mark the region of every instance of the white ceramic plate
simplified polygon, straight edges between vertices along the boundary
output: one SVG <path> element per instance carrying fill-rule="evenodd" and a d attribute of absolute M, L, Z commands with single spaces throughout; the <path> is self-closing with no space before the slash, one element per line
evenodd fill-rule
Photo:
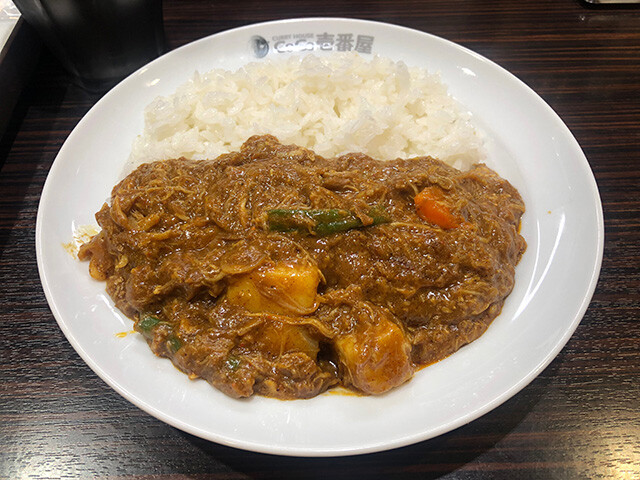
<path fill-rule="evenodd" d="M 184 431 L 226 445 L 267 453 L 306 456 L 344 455 L 379 451 L 418 442 L 449 431 L 479 417 L 507 400 L 535 378 L 565 345 L 581 319 L 593 294 L 601 263 L 603 248 L 603 220 L 600 200 L 592 172 L 576 140 L 553 110 L 525 84 L 492 62 L 451 42 L 406 28 L 360 20 L 315 18 L 272 22 L 235 29 L 186 45 L 149 64 L 116 86 L 88 112 L 63 145 L 51 169 L 42 194 L 37 220 L 36 239 L 38 265 L 45 294 L 62 331 L 86 363 L 117 392 L 150 414 Z M 380 397 L 365 397 L 325 394 L 310 400 L 282 401 L 259 397 L 241 401 L 228 398 L 203 381 L 191 381 L 167 360 L 155 357 L 139 334 L 116 336 L 132 329 L 132 322 L 117 311 L 104 291 L 104 283 L 90 280 L 87 264 L 78 262 L 63 248 L 82 225 L 95 224 L 94 214 L 108 197 L 128 156 L 133 139 L 143 129 L 142 109 L 158 95 L 170 94 L 197 70 L 203 72 L 218 67 L 234 69 L 265 53 L 271 57 L 309 52 L 332 54 L 319 48 L 337 48 L 337 44 L 318 42 L 325 35 L 350 34 L 365 56 L 370 52 L 440 72 L 451 93 L 472 112 L 477 122 L 488 134 L 490 163 L 522 192 L 527 208 L 521 229 L 529 247 L 517 269 L 516 285 L 502 312 L 483 337 L 444 360 L 417 373 L 411 382 Z"/>

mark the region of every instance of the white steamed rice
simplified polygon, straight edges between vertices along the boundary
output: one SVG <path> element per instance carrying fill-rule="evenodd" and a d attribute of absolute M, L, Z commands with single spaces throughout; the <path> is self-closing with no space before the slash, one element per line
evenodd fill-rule
<path fill-rule="evenodd" d="M 384 160 L 429 155 L 462 169 L 484 159 L 483 134 L 471 123 L 471 115 L 451 96 L 437 74 L 380 57 L 367 60 L 356 53 L 333 55 L 329 57 L 293 56 L 285 60 L 274 60 L 251 63 L 235 72 L 217 69 L 204 74 L 195 73 L 192 79 L 179 87 L 173 95 L 157 98 L 146 108 L 144 132 L 134 141 L 129 164 L 131 168 L 146 162 L 171 158 L 211 159 L 238 148 L 249 136 L 259 134 L 273 134 L 283 143 L 300 145 L 328 158 L 349 152 L 363 152 L 375 158 Z"/>

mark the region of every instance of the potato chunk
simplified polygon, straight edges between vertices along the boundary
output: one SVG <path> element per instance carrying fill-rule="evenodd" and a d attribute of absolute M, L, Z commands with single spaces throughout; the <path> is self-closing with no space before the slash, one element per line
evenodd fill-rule
<path fill-rule="evenodd" d="M 264 323 L 247 334 L 243 336 L 243 343 L 252 345 L 256 350 L 271 357 L 279 357 L 285 354 L 294 352 L 303 353 L 315 361 L 319 348 L 318 340 L 305 325 L 294 325 L 276 321 L 263 322 Z"/>
<path fill-rule="evenodd" d="M 400 327 L 390 320 L 384 310 L 372 309 L 367 309 L 371 316 L 367 319 L 360 311 L 359 322 L 351 333 L 339 337 L 335 342 L 335 347 L 341 363 L 346 369 L 345 380 L 350 382 L 353 386 L 367 394 L 381 394 L 407 381 L 413 375 L 413 366 L 410 360 L 411 347 Z"/>
<path fill-rule="evenodd" d="M 227 291 L 227 300 L 232 303 L 243 306 L 248 310 L 255 313 L 296 314 L 309 314 L 316 310 L 317 287 L 321 278 L 321 273 L 313 264 L 267 264 L 245 275 L 241 275 L 232 280 Z"/>

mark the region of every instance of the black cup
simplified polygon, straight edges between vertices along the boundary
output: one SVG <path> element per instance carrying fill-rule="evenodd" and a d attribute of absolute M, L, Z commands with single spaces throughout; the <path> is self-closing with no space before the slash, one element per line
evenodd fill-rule
<path fill-rule="evenodd" d="M 81 85 L 90 90 L 99 90 L 112 85 L 162 53 L 165 48 L 161 0 L 14 0 L 24 19 L 36 29 L 45 43 L 62 63 L 66 69 L 78 79 Z"/>

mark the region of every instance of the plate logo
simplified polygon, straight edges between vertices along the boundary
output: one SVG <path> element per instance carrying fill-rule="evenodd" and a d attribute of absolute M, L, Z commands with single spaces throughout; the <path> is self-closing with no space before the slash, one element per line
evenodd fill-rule
<path fill-rule="evenodd" d="M 263 58 L 268 54 L 269 50 L 269 45 L 268 41 L 264 38 L 258 35 L 251 37 L 251 43 L 254 54 L 257 58 Z"/>
<path fill-rule="evenodd" d="M 268 40 L 261 36 L 255 36 L 251 37 L 251 42 L 253 53 L 256 58 L 263 58 L 272 50 L 276 53 L 287 53 L 321 51 L 330 51 L 345 52 L 354 51 L 363 54 L 372 54 L 375 37 L 372 35 L 337 32 L 329 32 L 325 31 L 320 33 L 293 33 L 274 35 Z"/>

